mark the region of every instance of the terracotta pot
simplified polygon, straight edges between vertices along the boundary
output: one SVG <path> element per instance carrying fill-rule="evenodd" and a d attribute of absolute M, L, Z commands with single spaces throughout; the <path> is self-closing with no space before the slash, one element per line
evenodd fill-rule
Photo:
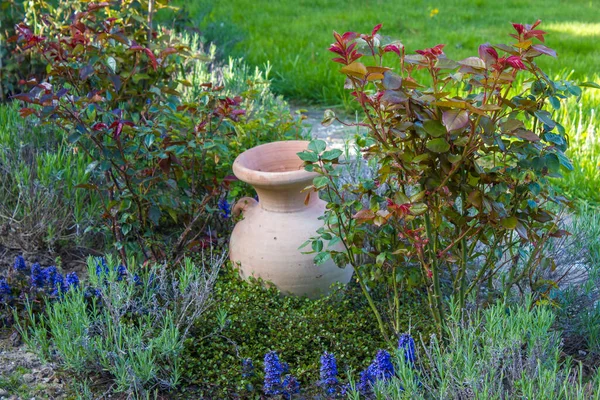
<path fill-rule="evenodd" d="M 296 154 L 307 148 L 309 141 L 284 141 L 270 143 L 252 148 L 238 156 L 233 165 L 233 172 L 239 179 L 253 186 L 258 194 L 259 202 L 252 198 L 242 198 L 234 205 L 233 214 L 243 213 L 243 218 L 234 228 L 230 241 L 230 258 L 235 263 L 239 263 L 242 277 L 256 276 L 271 282 L 284 293 L 307 296 L 313 298 L 327 293 L 331 285 L 337 281 L 345 284 L 350 281 L 353 271 L 351 267 L 338 268 L 332 260 L 320 265 L 314 264 L 314 254 L 303 254 L 299 247 L 307 240 L 324 224 L 318 218 L 324 214 L 326 203 L 313 193 L 308 204 L 305 204 L 306 193 L 300 192 L 311 183 L 316 174 L 303 170 L 303 163 Z"/>

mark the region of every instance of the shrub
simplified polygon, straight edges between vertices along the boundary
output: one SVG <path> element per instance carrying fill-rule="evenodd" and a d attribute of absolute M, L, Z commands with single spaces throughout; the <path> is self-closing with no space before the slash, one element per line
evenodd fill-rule
<path fill-rule="evenodd" d="M 374 398 L 399 399 L 467 398 L 488 399 L 513 398 L 548 399 L 597 399 L 599 394 L 600 372 L 593 370 L 589 376 L 584 376 L 582 366 L 573 365 L 570 359 L 564 359 L 562 355 L 560 333 L 553 330 L 555 317 L 551 309 L 544 307 L 534 307 L 530 302 L 516 307 L 499 303 L 483 311 L 470 312 L 467 318 L 462 318 L 460 309 L 454 307 L 449 315 L 446 335 L 449 343 L 443 344 L 434 336 L 415 366 L 406 362 L 401 351 L 396 356 L 396 374 L 391 380 L 381 381 L 374 385 Z M 349 398 L 358 398 L 355 391 Z"/>
<path fill-rule="evenodd" d="M 111 387 L 117 392 L 141 395 L 160 389 L 174 389 L 181 381 L 183 367 L 180 358 L 184 342 L 193 323 L 198 322 L 211 301 L 211 291 L 225 255 L 210 252 L 201 266 L 185 258 L 181 268 L 174 272 L 168 272 L 164 266 L 155 265 L 143 271 L 129 270 L 122 265 L 117 265 L 110 256 L 105 260 L 91 257 L 88 262 L 89 283 L 61 294 L 61 300 L 46 304 L 46 312 L 36 317 L 33 312 L 31 300 L 28 308 L 30 319 L 27 326 L 19 325 L 20 331 L 28 347 L 47 360 L 56 360 L 65 369 L 75 374 L 81 382 L 92 373 L 104 373 L 115 384 Z M 136 265 L 132 260 L 128 265 Z"/>
<path fill-rule="evenodd" d="M 3 1 L 0 5 L 0 102 L 4 102 L 13 94 L 21 92 L 20 82 L 25 80 L 31 76 L 43 76 L 45 66 L 34 57 L 28 56 L 17 52 L 15 44 L 10 42 L 8 39 L 14 35 L 13 27 L 20 22 L 26 17 L 26 2 L 21 0 Z"/>
<path fill-rule="evenodd" d="M 161 220 L 167 216 L 186 225 L 180 237 L 172 244 L 176 253 L 180 253 L 189 243 L 192 230 L 205 223 L 205 211 L 211 200 L 220 194 L 222 183 L 218 161 L 225 149 L 222 143 L 215 143 L 227 129 L 223 123 L 244 112 L 237 108 L 239 99 L 221 98 L 211 84 L 206 86 L 202 98 L 193 104 L 182 103 L 177 87 L 180 83 L 174 77 L 178 63 L 184 69 L 193 57 L 169 32 L 157 32 L 145 23 L 140 3 L 128 2 L 117 6 L 108 3 L 90 4 L 85 11 L 76 12 L 67 30 L 62 28 L 62 22 L 48 18 L 48 36 L 37 35 L 23 23 L 18 28 L 18 43 L 25 48 L 33 49 L 48 61 L 52 84 L 35 82 L 32 91 L 15 98 L 43 107 L 21 109 L 22 116 L 34 115 L 44 122 L 58 124 L 69 134 L 70 141 L 79 145 L 94 161 L 88 169 L 102 172 L 102 179 L 83 187 L 97 191 L 103 200 L 104 217 L 113 234 L 123 262 L 125 263 L 127 238 L 137 242 L 145 257 L 164 258 L 165 250 L 154 233 Z"/>
<path fill-rule="evenodd" d="M 211 44 L 208 49 L 207 55 L 209 61 L 193 63 L 186 73 L 180 72 L 178 77 L 189 81 L 192 85 L 180 87 L 184 100 L 191 102 L 202 94 L 202 85 L 207 82 L 223 87 L 222 92 L 225 96 L 233 97 L 239 95 L 243 98 L 240 107 L 246 111 L 233 126 L 233 130 L 228 137 L 227 145 L 231 156 L 220 161 L 230 172 L 235 156 L 247 149 L 263 143 L 293 139 L 306 139 L 306 133 L 302 127 L 300 118 L 295 118 L 291 115 L 289 106 L 281 96 L 277 96 L 271 91 L 270 73 L 271 67 L 267 64 L 264 71 L 258 68 L 251 68 L 241 59 L 229 58 L 224 64 L 216 58 L 216 47 Z M 228 198 L 236 198 L 255 195 L 254 190 L 247 185 L 236 182 L 232 182 L 229 188 Z M 196 34 L 192 35 L 182 34 L 182 42 L 194 51 L 201 52 L 205 46 L 201 41 L 202 37 Z"/>
<path fill-rule="evenodd" d="M 380 24 L 367 34 L 347 33 L 334 35 L 336 41 L 330 48 L 347 79 L 346 84 L 362 108 L 365 118 L 358 125 L 366 127 L 369 133 L 359 143 L 365 155 L 377 167 L 375 179 L 365 179 L 341 186 L 335 169 L 341 150 L 325 150 L 324 142 L 315 141 L 300 156 L 306 163 L 306 169 L 320 173 L 309 190 L 317 190 L 328 203 L 324 229 L 311 241 L 318 263 L 331 257 L 341 266 L 351 263 L 366 297 L 370 296 L 368 288 L 375 280 L 389 285 L 393 298 L 415 269 L 427 291 L 429 306 L 441 336 L 445 322 L 445 298 L 454 293 L 462 306 L 468 294 L 479 294 L 482 284 L 487 284 L 487 297 L 508 294 L 514 288 L 530 287 L 540 298 L 546 294 L 544 283 L 531 279 L 539 270 L 552 268 L 553 262 L 540 251 L 545 241 L 567 234 L 556 227 L 552 204 L 564 211 L 566 200 L 549 185 L 549 177 L 558 177 L 573 166 L 563 152 L 567 149 L 568 132 L 553 119 L 552 112 L 560 107 L 561 99 L 581 96 L 581 90 L 570 82 L 552 82 L 534 62 L 537 56 L 556 56 L 555 51 L 543 45 L 544 35 L 538 21 L 531 25 L 514 24 L 514 44 L 480 45 L 478 55 L 457 62 L 446 58 L 442 44 L 407 55 L 401 43 L 387 41 L 378 34 Z M 345 243 L 346 252 L 331 251 L 324 246 L 329 241 Z M 372 306 L 383 336 L 390 337 L 379 310 Z M 498 294 L 494 292 L 491 283 L 497 276 L 502 276 L 503 288 Z M 398 73 L 383 65 L 392 56 L 394 65 L 401 65 Z M 337 117 L 328 110 L 323 123 L 331 123 Z M 517 77 L 527 74 L 527 84 L 516 86 Z M 361 63 L 363 55 L 373 56 L 371 63 Z"/>
<path fill-rule="evenodd" d="M 304 395 L 310 396 L 322 393 L 320 370 L 320 356 L 326 351 L 335 354 L 340 381 L 345 380 L 349 369 L 362 369 L 363 360 L 371 357 L 379 349 L 387 346 L 378 334 L 377 326 L 370 316 L 369 307 L 355 283 L 346 288 L 338 287 L 327 296 L 317 300 L 295 297 L 283 296 L 274 288 L 264 288 L 261 282 L 240 280 L 237 270 L 229 266 L 221 271 L 221 275 L 215 286 L 213 309 L 207 313 L 208 320 L 199 321 L 196 325 L 193 336 L 186 344 L 184 360 L 186 381 L 190 387 L 199 386 L 198 395 L 213 398 L 252 397 L 263 392 L 263 357 L 270 351 L 276 351 L 281 359 L 290 365 L 290 373 L 298 378 Z M 427 336 L 433 329 L 426 306 L 418 296 L 406 293 L 402 297 L 402 330 L 412 329 Z M 376 290 L 374 296 L 379 305 L 386 301 L 384 294 Z M 214 327 L 225 326 L 222 330 Z"/>
<path fill-rule="evenodd" d="M 88 183 L 92 177 L 90 172 L 86 169 L 90 161 L 85 154 L 77 153 L 76 149 L 66 144 L 61 131 L 47 127 L 37 127 L 30 121 L 24 121 L 19 117 L 17 105 L 0 106 L 0 172 L 3 176 L 0 185 L 0 242 L 8 247 L 16 247 L 29 251 L 47 250 L 57 251 L 64 247 L 79 245 L 89 246 L 97 237 L 88 232 L 97 220 L 97 216 L 100 209 L 98 196 L 91 192 L 76 190 L 76 185 Z"/>
<path fill-rule="evenodd" d="M 236 155 L 228 145 L 230 137 L 238 130 L 259 131 L 261 126 L 245 116 L 244 99 L 238 95 L 227 96 L 220 86 L 207 82 L 191 96 L 182 94 L 192 85 L 186 74 L 194 72 L 194 64 L 206 60 L 196 49 L 189 49 L 174 32 L 162 28 L 152 29 L 152 14 L 145 11 L 146 4 L 129 1 L 121 4 L 104 3 L 80 5 L 85 10 L 75 12 L 69 26 L 63 27 L 62 22 L 46 15 L 48 29 L 42 37 L 23 24 L 18 26 L 18 45 L 42 56 L 48 63 L 49 82 L 31 81 L 31 91 L 14 97 L 39 107 L 27 107 L 20 109 L 23 116 L 35 116 L 45 123 L 57 124 L 67 132 L 71 141 L 92 158 L 89 169 L 98 173 L 102 179 L 79 186 L 94 191 L 102 198 L 103 217 L 114 238 L 123 262 L 127 259 L 127 245 L 140 250 L 145 258 L 179 260 L 187 250 L 201 247 L 208 238 L 206 229 L 219 200 L 229 188 L 230 163 Z M 245 141 L 243 145 L 259 143 L 260 137 Z"/>

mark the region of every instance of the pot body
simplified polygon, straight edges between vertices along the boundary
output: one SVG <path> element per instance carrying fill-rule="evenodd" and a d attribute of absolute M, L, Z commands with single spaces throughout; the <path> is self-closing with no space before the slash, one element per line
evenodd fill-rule
<path fill-rule="evenodd" d="M 230 258 L 234 263 L 239 265 L 242 276 L 246 278 L 252 276 L 271 282 L 286 294 L 305 295 L 312 299 L 326 294 L 334 282 L 348 283 L 353 273 L 352 267 L 338 268 L 331 259 L 320 265 L 314 263 L 314 254 L 301 254 L 311 248 L 298 249 L 304 242 L 316 235 L 316 231 L 324 225 L 319 219 L 324 213 L 326 203 L 313 193 L 305 204 L 306 194 L 301 192 L 304 187 L 308 186 L 316 175 L 303 170 L 301 161 L 295 154 L 307 148 L 308 141 L 287 141 L 271 143 L 253 148 L 240 155 L 233 164 L 234 172 L 239 179 L 253 185 L 259 195 L 259 201 L 249 198 L 243 198 L 234 206 L 234 214 L 243 213 L 243 220 L 237 223 L 232 233 L 230 241 Z"/>

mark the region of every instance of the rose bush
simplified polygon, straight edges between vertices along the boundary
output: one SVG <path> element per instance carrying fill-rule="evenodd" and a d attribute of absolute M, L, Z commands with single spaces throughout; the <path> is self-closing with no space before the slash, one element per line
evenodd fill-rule
<path fill-rule="evenodd" d="M 468 295 L 508 295 L 513 288 L 524 291 L 527 285 L 540 300 L 555 283 L 544 279 L 542 271 L 554 268 L 554 262 L 540 250 L 549 238 L 567 235 L 556 226 L 557 211 L 564 210 L 568 202 L 547 182 L 550 177 L 558 177 L 573 166 L 565 154 L 568 144 L 568 132 L 552 118 L 566 97 L 579 97 L 582 90 L 571 82 L 553 82 L 534 62 L 538 56 L 556 56 L 555 51 L 543 44 L 545 35 L 538 21 L 531 25 L 513 24 L 512 44 L 481 45 L 477 55 L 456 62 L 446 56 L 443 44 L 408 54 L 402 43 L 380 36 L 380 24 L 369 33 L 334 33 L 335 41 L 330 48 L 346 79 L 345 87 L 349 89 L 364 113 L 364 120 L 354 124 L 368 131 L 358 142 L 364 156 L 376 170 L 375 178 L 340 184 L 341 169 L 335 169 L 342 151 L 325 149 L 324 143 L 315 142 L 299 156 L 305 161 L 306 169 L 320 173 L 308 191 L 318 191 L 328 204 L 324 228 L 311 241 L 318 262 L 332 257 L 340 266 L 351 264 L 367 298 L 372 305 L 384 336 L 389 337 L 390 331 L 384 313 L 373 305 L 371 290 L 375 283 L 388 285 L 390 330 L 398 335 L 398 292 L 407 287 L 424 285 L 431 310 L 441 336 L 445 322 L 445 300 L 453 297 L 463 308 Z M 335 251 L 324 245 L 341 242 L 345 245 L 345 251 Z M 338 119 L 332 111 L 326 111 L 324 125 Z M 493 285 L 501 277 L 502 288 Z"/>

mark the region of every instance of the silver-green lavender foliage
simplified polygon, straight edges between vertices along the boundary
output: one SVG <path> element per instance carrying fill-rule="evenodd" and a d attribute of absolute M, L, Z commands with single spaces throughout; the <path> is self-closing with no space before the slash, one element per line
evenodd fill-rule
<path fill-rule="evenodd" d="M 581 348 L 590 353 L 600 354 L 600 209 L 584 205 L 578 208 L 576 214 L 572 216 L 566 228 L 572 235 L 565 239 L 566 244 L 558 246 L 558 250 L 564 253 L 564 258 L 571 261 L 572 269 L 576 271 L 575 280 L 570 281 L 553 291 L 552 298 L 559 306 L 558 319 L 560 327 L 570 336 L 582 338 Z M 573 247 L 579 249 L 579 257 L 574 257 L 569 249 Z"/>
<path fill-rule="evenodd" d="M 182 369 L 180 358 L 184 341 L 192 325 L 199 319 L 210 304 L 212 289 L 225 254 L 205 254 L 203 265 L 199 265 L 186 258 L 182 265 L 172 271 L 161 265 L 152 266 L 138 276 L 136 271 L 127 271 L 125 276 L 112 257 L 107 257 L 106 268 L 97 268 L 99 260 L 92 258 L 88 259 L 89 278 L 88 287 L 66 292 L 62 301 L 47 304 L 47 312 L 41 316 L 32 315 L 27 328 L 19 328 L 27 345 L 47 360 L 57 361 L 66 369 L 84 380 L 89 371 L 103 371 L 108 373 L 114 381 L 114 391 L 138 396 L 145 395 L 158 388 L 172 388 L 180 384 Z"/>
<path fill-rule="evenodd" d="M 86 168 L 89 163 L 88 157 L 66 142 L 66 134 L 57 129 L 44 128 L 23 120 L 18 113 L 18 103 L 0 105 L 0 187 L 0 242 L 8 247 L 17 247 L 28 250 L 54 250 L 60 241 L 85 245 L 90 236 L 85 230 L 94 225 L 99 209 L 98 197 L 89 191 L 76 189 L 76 185 L 88 183 L 92 176 Z"/>
<path fill-rule="evenodd" d="M 396 354 L 396 376 L 388 382 L 378 382 L 374 388 L 374 398 L 394 400 L 399 399 L 552 399 L 578 400 L 600 399 L 600 372 L 596 371 L 593 377 L 584 377 L 581 368 L 568 358 L 563 359 L 560 335 L 554 328 L 555 316 L 551 309 L 541 306 L 510 306 L 500 303 L 485 310 L 468 314 L 461 322 L 459 310 L 452 310 L 452 317 L 448 325 L 448 343 L 442 345 L 434 336 L 422 352 L 415 368 L 404 362 L 402 354 Z M 351 392 L 348 398 L 357 398 L 356 392 Z"/>

